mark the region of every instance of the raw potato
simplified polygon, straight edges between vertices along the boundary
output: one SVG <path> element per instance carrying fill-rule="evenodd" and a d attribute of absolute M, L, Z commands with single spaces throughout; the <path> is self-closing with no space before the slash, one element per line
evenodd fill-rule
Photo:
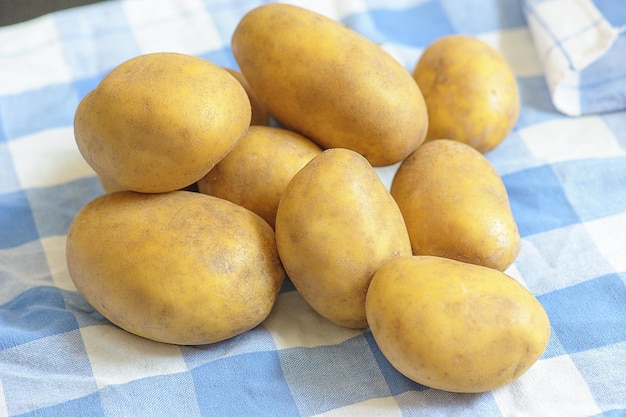
<path fill-rule="evenodd" d="M 392 181 L 391 192 L 403 214 L 411 240 L 413 254 L 440 256 L 497 269 L 503 271 L 513 263 L 520 250 L 520 234 L 511 210 L 506 189 L 498 173 L 482 154 L 470 146 L 457 141 L 440 139 L 427 142 L 401 164 Z"/>
<path fill-rule="evenodd" d="M 224 69 L 201 58 L 175 53 L 153 53 L 139 56 L 124 62 L 110 72 L 97 87 L 85 96 L 77 108 L 74 121 L 75 138 L 81 154 L 98 175 L 117 184 L 119 188 L 143 192 L 165 192 L 184 188 L 200 179 L 237 144 L 250 125 L 251 113 L 250 101 L 242 85 Z"/>
<path fill-rule="evenodd" d="M 131 191 L 126 188 L 121 186 L 112 180 L 105 177 L 101 175 L 97 175 L 98 180 L 101 186 L 106 193 L 111 193 L 119 191 Z M 183 191 L 197 191 L 197 183 L 193 183 L 183 188 L 179 191 L 185 190 Z"/>
<path fill-rule="evenodd" d="M 338 22 L 309 10 L 286 4 L 270 3 L 253 9 L 241 19 L 232 37 L 232 50 L 242 72 L 258 96 L 276 118 L 291 130 L 297 131 L 325 148 L 348 148 L 364 155 L 373 166 L 384 166 L 398 162 L 406 157 L 423 142 L 427 129 L 427 117 L 424 99 L 409 71 L 377 45 Z"/>
<path fill-rule="evenodd" d="M 517 379 L 535 363 L 546 348 L 550 333 L 550 322 L 541 304 L 526 288 L 500 271 L 447 259 L 427 256 L 396 258 L 380 268 L 373 278 L 368 291 L 366 305 L 368 323 L 375 340 L 384 355 L 397 370 L 409 378 L 426 386 L 447 391 L 471 393 L 489 391 L 505 385 Z"/>
<path fill-rule="evenodd" d="M 450 35 L 438 39 L 425 49 L 414 70 L 413 75 L 425 98 L 429 120 L 427 139 L 452 139 L 468 144 L 484 154 L 495 147 L 505 139 L 516 124 L 520 111 L 520 98 L 515 76 L 505 59 L 492 47 L 476 38 L 463 35 Z"/>
<path fill-rule="evenodd" d="M 287 187 L 280 202 L 276 217 L 276 237 L 279 253 L 287 274 L 305 300 L 321 315 L 338 325 L 350 328 L 363 328 L 367 326 L 365 314 L 365 299 L 368 285 L 375 271 L 387 261 L 398 256 L 408 256 L 411 252 L 410 243 L 405 225 L 398 207 L 374 170 L 364 157 L 353 151 L 338 148 L 324 151 L 310 162 L 295 175 Z"/>
<path fill-rule="evenodd" d="M 204 177 L 198 183 L 199 191 L 211 195 L 226 199 L 249 209 L 259 215 L 273 227 L 279 202 L 288 183 L 299 170 L 322 151 L 315 143 L 297 133 L 281 128 L 265 126 L 251 126 L 247 133 L 237 146 Z"/>
<path fill-rule="evenodd" d="M 126 188 L 121 186 L 114 181 L 101 175 L 97 175 L 100 184 L 104 190 L 104 191 L 108 193 L 112 193 L 118 191 L 128 191 Z"/>
<path fill-rule="evenodd" d="M 268 125 L 270 122 L 270 114 L 266 106 L 261 102 L 256 94 L 252 89 L 246 79 L 240 71 L 230 68 L 225 68 L 231 75 L 239 81 L 244 88 L 250 100 L 252 113 L 251 118 L 251 125 Z"/>
<path fill-rule="evenodd" d="M 67 239 L 66 255 L 70 275 L 77 289 L 92 306 L 110 321 L 130 332 L 157 341 L 182 345 L 195 345 L 216 342 L 238 335 L 256 326 L 266 318 L 272 308 L 285 276 L 276 249 L 274 232 L 268 224 L 250 211 L 225 200 L 198 193 L 180 191 L 158 194 L 149 194 L 124 191 L 100 196 L 81 209 L 71 224 Z"/>

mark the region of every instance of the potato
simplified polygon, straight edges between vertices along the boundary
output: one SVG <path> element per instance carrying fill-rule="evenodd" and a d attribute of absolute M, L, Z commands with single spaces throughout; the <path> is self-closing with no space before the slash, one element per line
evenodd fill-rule
<path fill-rule="evenodd" d="M 411 251 L 407 230 L 397 205 L 374 170 L 364 157 L 351 150 L 337 148 L 324 151 L 301 169 L 291 180 L 283 194 L 277 211 L 275 228 L 278 251 L 284 267 L 295 287 L 314 310 L 335 324 L 350 328 L 363 328 L 367 326 L 365 314 L 365 297 L 370 280 L 380 266 L 393 257 L 410 255 Z"/>
<path fill-rule="evenodd" d="M 81 208 L 71 224 L 67 238 L 66 256 L 69 273 L 77 289 L 94 308 L 113 323 L 130 332 L 156 341 L 184 345 L 195 345 L 216 342 L 238 335 L 256 326 L 266 318 L 272 308 L 285 276 L 276 249 L 274 232 L 266 222 L 248 210 L 225 200 L 203 194 L 185 191 L 154 194 L 121 191 L 100 196 Z"/>
<path fill-rule="evenodd" d="M 452 139 L 468 144 L 484 154 L 494 148 L 506 138 L 516 124 L 520 111 L 520 98 L 515 76 L 505 59 L 492 47 L 476 38 L 463 35 L 450 35 L 439 38 L 425 49 L 413 71 L 413 75 L 423 94 L 428 112 L 429 123 L 427 139 Z"/>
<path fill-rule="evenodd" d="M 271 116 L 266 106 L 259 100 L 257 95 L 252 89 L 246 79 L 240 71 L 230 68 L 225 68 L 231 75 L 239 81 L 244 88 L 247 94 L 251 104 L 251 125 L 269 125 Z"/>
<path fill-rule="evenodd" d="M 101 186 L 106 193 L 112 193 L 118 191 L 131 191 L 126 188 L 118 184 L 114 181 L 101 175 L 97 175 L 97 178 Z M 190 191 L 197 191 L 197 183 L 193 183 L 179 190 Z"/>
<path fill-rule="evenodd" d="M 124 62 L 109 72 L 97 86 L 80 101 L 75 114 L 74 125 L 75 139 L 82 156 L 97 174 L 116 184 L 122 189 L 144 192 L 165 192 L 184 188 L 200 179 L 235 146 L 248 129 L 251 117 L 250 101 L 242 85 L 224 69 L 201 58 L 175 53 L 154 53 L 139 56 Z"/>
<path fill-rule="evenodd" d="M 413 254 L 439 256 L 493 268 L 503 271 L 513 263 L 520 250 L 520 234 L 511 210 L 506 189 L 498 173 L 482 154 L 470 146 L 453 140 L 440 139 L 427 142 L 403 162 L 395 173 L 391 186 L 391 192 L 404 217 L 411 240 Z"/>
<path fill-rule="evenodd" d="M 101 175 L 97 175 L 98 180 L 101 186 L 105 192 L 110 193 L 118 191 L 127 191 L 129 190 L 121 186 L 114 181 Z"/>
<path fill-rule="evenodd" d="M 489 391 L 505 385 L 517 379 L 535 363 L 546 348 L 550 333 L 550 322 L 541 304 L 526 288 L 500 271 L 444 258 L 425 256 L 395 258 L 381 267 L 373 277 L 367 294 L 366 305 L 367 318 L 373 336 L 382 353 L 397 370 L 410 379 L 426 386 L 447 391 L 471 393 Z"/>
<path fill-rule="evenodd" d="M 272 3 L 257 7 L 243 16 L 234 32 L 231 43 L 234 56 L 242 72 L 254 91 L 275 117 L 288 128 L 302 134 L 324 148 L 347 148 L 364 155 L 373 166 L 383 166 L 395 163 L 405 158 L 423 142 L 427 129 L 426 107 L 421 93 L 409 71 L 377 45 L 336 21 L 306 9 L 286 4 Z"/>
<path fill-rule="evenodd" d="M 299 170 L 322 151 L 315 143 L 297 133 L 281 128 L 265 126 L 251 126 L 244 137 L 235 148 L 198 182 L 198 188 L 200 192 L 226 199 L 247 208 L 260 216 L 274 227 L 277 208 L 281 197 L 290 180 Z"/>

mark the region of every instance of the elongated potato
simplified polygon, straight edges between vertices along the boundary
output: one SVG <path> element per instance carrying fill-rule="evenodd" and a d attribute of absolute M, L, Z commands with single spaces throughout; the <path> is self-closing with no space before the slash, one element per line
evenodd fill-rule
<path fill-rule="evenodd" d="M 68 232 L 66 254 L 69 273 L 77 289 L 93 307 L 112 322 L 131 333 L 157 341 L 185 345 L 212 343 L 238 335 L 260 324 L 271 311 L 285 276 L 277 254 L 274 232 L 268 224 L 249 210 L 225 200 L 195 192 L 179 191 L 152 194 L 122 191 L 100 196 L 83 207 L 75 217 Z"/>
<path fill-rule="evenodd" d="M 439 139 L 427 142 L 401 163 L 393 179 L 391 193 L 402 211 L 409 233 L 414 254 L 440 256 L 505 271 L 515 260 L 521 247 L 520 233 L 511 210 L 507 191 L 498 173 L 484 156 L 470 145 L 447 139 Z"/>
<path fill-rule="evenodd" d="M 538 359 L 546 348 L 550 333 L 549 318 L 539 301 L 524 287 L 512 278 L 496 270 L 443 258 L 428 256 L 413 256 L 393 259 L 381 267 L 373 277 L 368 292 L 366 302 L 367 319 L 374 337 L 383 354 L 397 370 L 412 380 L 430 387 L 448 391 L 472 393 L 492 390 L 510 383 L 526 372 Z"/>
<path fill-rule="evenodd" d="M 295 175 L 284 192 L 276 216 L 276 241 L 280 257 L 286 272 L 304 299 L 320 314 L 336 324 L 350 328 L 363 328 L 367 326 L 365 314 L 365 297 L 370 280 L 379 267 L 393 257 L 411 255 L 410 241 L 402 216 L 395 202 L 367 160 L 356 152 L 345 149 L 329 149 L 318 155 Z"/>
<path fill-rule="evenodd" d="M 232 50 L 242 72 L 252 88 L 274 116 L 288 127 L 315 141 L 323 148 L 347 148 L 363 154 L 373 166 L 389 165 L 404 159 L 423 142 L 427 131 L 427 114 L 423 97 L 409 71 L 377 45 L 336 21 L 303 8 L 279 3 L 270 3 L 252 10 L 242 18 L 232 37 Z"/>

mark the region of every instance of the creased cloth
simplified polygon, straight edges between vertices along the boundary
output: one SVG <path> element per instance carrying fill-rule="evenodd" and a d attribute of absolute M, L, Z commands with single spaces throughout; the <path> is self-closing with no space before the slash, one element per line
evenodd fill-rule
<path fill-rule="evenodd" d="M 540 59 L 542 63 L 555 107 L 565 114 L 574 116 L 614 111 L 626 108 L 626 41 L 625 37 L 626 21 L 626 3 L 619 0 L 522 0 L 524 10 Z"/>

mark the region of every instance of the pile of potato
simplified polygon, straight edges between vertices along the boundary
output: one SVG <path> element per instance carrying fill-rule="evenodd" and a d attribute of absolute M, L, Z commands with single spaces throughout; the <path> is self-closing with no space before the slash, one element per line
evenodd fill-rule
<path fill-rule="evenodd" d="M 504 272 L 515 260 L 520 248 L 520 238 L 504 185 L 483 153 L 500 144 L 516 123 L 520 105 L 515 77 L 503 58 L 486 44 L 467 36 L 447 36 L 436 41 L 424 51 L 412 74 L 375 44 L 345 26 L 308 10 L 284 4 L 266 4 L 250 11 L 241 20 L 232 37 L 232 50 L 241 71 L 223 68 L 200 58 L 176 53 L 153 53 L 132 58 L 115 68 L 80 102 L 75 115 L 75 138 L 80 151 L 109 192 L 90 202 L 76 214 L 67 236 L 67 260 L 70 277 L 86 300 L 110 321 L 135 334 L 158 341 L 186 345 L 212 343 L 238 335 L 262 323 L 274 306 L 286 273 L 304 299 L 316 312 L 339 326 L 370 329 L 383 354 L 399 372 L 426 386 L 456 392 L 479 392 L 494 389 L 515 380 L 538 359 L 546 347 L 550 332 L 549 318 L 534 296 Z M 389 191 L 373 167 L 400 163 Z M 270 125 L 270 114 L 280 123 Z"/>

